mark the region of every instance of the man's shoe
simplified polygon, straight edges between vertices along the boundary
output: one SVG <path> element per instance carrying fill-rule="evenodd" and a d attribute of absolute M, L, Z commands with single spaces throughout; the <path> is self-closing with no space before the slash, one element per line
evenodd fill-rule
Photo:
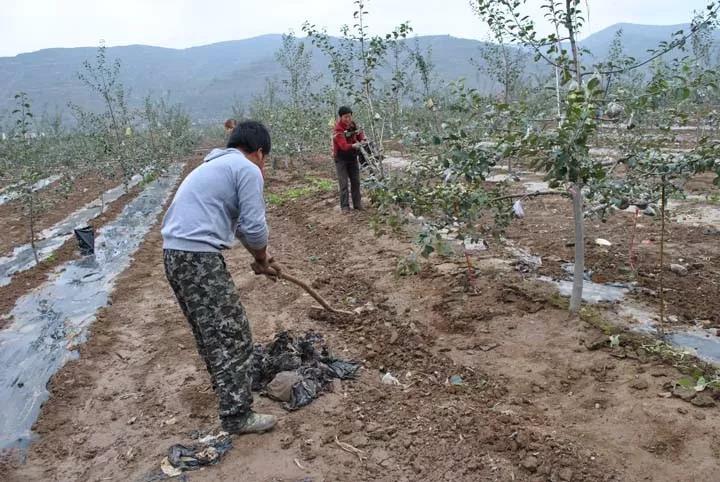
<path fill-rule="evenodd" d="M 277 422 L 277 416 L 266 414 L 260 414 L 252 412 L 247 416 L 243 422 L 232 419 L 226 419 L 222 421 L 223 430 L 227 431 L 229 433 L 238 435 L 254 433 L 260 434 L 272 430 Z"/>
<path fill-rule="evenodd" d="M 342 214 L 346 214 L 346 215 L 351 213 L 351 210 L 348 208 L 342 208 Z"/>

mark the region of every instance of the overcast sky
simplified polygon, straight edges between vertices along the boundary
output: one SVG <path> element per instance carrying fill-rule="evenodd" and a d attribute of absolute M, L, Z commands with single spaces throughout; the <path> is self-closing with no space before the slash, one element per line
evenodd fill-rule
<path fill-rule="evenodd" d="M 284 33 L 293 28 L 297 34 L 305 20 L 327 29 L 331 33 L 338 33 L 340 25 L 352 22 L 353 2 L 348 0 L 114 0 L 0 0 L 0 56 L 13 56 L 20 53 L 55 47 L 96 46 L 102 38 L 108 46 L 139 44 L 181 48 L 229 40 L 241 39 L 269 33 Z M 466 38 L 486 39 L 486 31 L 481 21 L 473 16 L 468 0 L 368 0 L 369 23 L 373 33 L 385 33 L 403 21 L 410 21 L 416 35 L 445 34 Z M 589 21 L 584 31 L 585 35 L 620 22 L 652 24 L 675 24 L 688 22 L 693 9 L 703 9 L 707 0 L 588 0 L 590 7 Z M 537 14 L 542 0 L 527 0 L 529 13 Z"/>

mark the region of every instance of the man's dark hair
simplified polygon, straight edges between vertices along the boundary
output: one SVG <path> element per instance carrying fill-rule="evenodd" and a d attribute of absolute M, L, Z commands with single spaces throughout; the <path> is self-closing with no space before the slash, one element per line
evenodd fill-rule
<path fill-rule="evenodd" d="M 239 123 L 233 130 L 228 140 L 227 148 L 236 148 L 248 153 L 256 152 L 258 149 L 262 149 L 264 155 L 269 155 L 271 150 L 271 140 L 269 132 L 265 126 L 261 123 L 256 121 L 244 121 Z"/>
<path fill-rule="evenodd" d="M 341 117 L 346 114 L 352 114 L 353 112 L 351 108 L 347 106 L 342 106 L 339 108 L 338 115 L 340 117 Z"/>

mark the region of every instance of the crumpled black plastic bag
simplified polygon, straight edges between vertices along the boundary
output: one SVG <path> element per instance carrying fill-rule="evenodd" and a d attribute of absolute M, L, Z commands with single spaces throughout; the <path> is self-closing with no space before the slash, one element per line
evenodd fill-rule
<path fill-rule="evenodd" d="M 332 379 L 350 379 L 355 377 L 360 365 L 354 362 L 338 359 L 331 355 L 321 335 L 311 332 L 307 333 L 301 338 L 295 338 L 286 331 L 277 334 L 274 340 L 265 347 L 259 344 L 254 347 L 253 358 L 251 365 L 252 387 L 254 391 L 262 391 L 279 372 L 286 371 L 296 371 L 303 379 L 293 385 L 291 400 L 282 406 L 287 410 L 295 410 L 309 404 L 326 390 Z"/>
<path fill-rule="evenodd" d="M 354 378 L 356 374 L 359 367 L 358 364 L 337 359 L 327 364 L 329 368 L 333 372 L 336 378 L 343 379 L 347 379 Z"/>
<path fill-rule="evenodd" d="M 308 377 L 293 385 L 292 390 L 292 396 L 290 401 L 283 404 L 283 408 L 289 411 L 293 411 L 310 404 L 315 399 L 321 394 L 324 388 L 323 383 L 319 378 Z"/>
<path fill-rule="evenodd" d="M 232 448 L 232 440 L 230 436 L 226 434 L 223 436 L 218 436 L 208 443 L 199 443 L 188 447 L 180 444 L 176 444 L 170 447 L 168 451 L 168 460 L 173 467 L 184 471 L 195 470 L 203 466 L 212 465 L 216 464 L 226 452 Z"/>
<path fill-rule="evenodd" d="M 95 244 L 95 235 L 93 227 L 89 226 L 80 228 L 74 229 L 74 234 L 76 238 L 80 252 L 82 256 L 88 256 L 94 254 Z"/>
<path fill-rule="evenodd" d="M 195 451 L 193 448 L 187 447 L 180 444 L 175 444 L 168 449 L 168 459 L 173 467 L 183 470 L 194 470 L 202 464 L 198 459 L 194 457 Z"/>

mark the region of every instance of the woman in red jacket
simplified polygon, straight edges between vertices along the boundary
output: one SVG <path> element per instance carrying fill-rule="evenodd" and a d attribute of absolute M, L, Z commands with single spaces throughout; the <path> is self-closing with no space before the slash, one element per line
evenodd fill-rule
<path fill-rule="evenodd" d="M 362 209 L 360 189 L 360 172 L 358 158 L 360 146 L 366 139 L 363 133 L 357 129 L 356 125 L 352 119 L 352 109 L 343 105 L 338 112 L 339 119 L 334 129 L 333 140 L 333 154 L 339 183 L 341 208 L 343 213 L 350 213 L 348 186 L 349 180 L 353 208 L 357 210 Z"/>

